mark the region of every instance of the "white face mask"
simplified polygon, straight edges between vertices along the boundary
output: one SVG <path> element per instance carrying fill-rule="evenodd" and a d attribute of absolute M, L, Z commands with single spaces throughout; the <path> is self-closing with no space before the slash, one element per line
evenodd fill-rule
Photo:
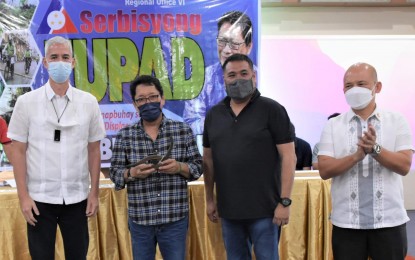
<path fill-rule="evenodd" d="M 353 86 L 352 88 L 348 90 L 345 94 L 346 100 L 350 107 L 356 110 L 360 110 L 366 108 L 369 104 L 371 101 L 373 97 L 372 92 L 374 88 L 372 90 L 364 87 Z"/>

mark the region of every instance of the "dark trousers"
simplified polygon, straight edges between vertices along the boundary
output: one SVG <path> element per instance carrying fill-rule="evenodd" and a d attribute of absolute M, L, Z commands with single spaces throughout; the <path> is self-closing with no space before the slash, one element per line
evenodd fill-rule
<path fill-rule="evenodd" d="M 27 224 L 29 250 L 33 260 L 53 260 L 55 256 L 55 246 L 57 225 L 59 225 L 63 240 L 64 245 L 65 259 L 68 260 L 79 260 L 86 259 L 89 241 L 88 228 L 88 221 L 86 215 L 86 209 L 87 201 L 85 200 L 76 204 L 64 205 L 43 203 L 39 202 L 35 202 L 41 215 L 35 217 L 37 221 L 36 225 L 34 226 Z"/>
<path fill-rule="evenodd" d="M 370 229 L 350 229 L 333 226 L 332 241 L 334 260 L 367 260 L 370 255 L 372 260 L 404 260 L 407 253 L 407 243 L 406 224 L 402 224 L 402 225 L 390 228 Z"/>

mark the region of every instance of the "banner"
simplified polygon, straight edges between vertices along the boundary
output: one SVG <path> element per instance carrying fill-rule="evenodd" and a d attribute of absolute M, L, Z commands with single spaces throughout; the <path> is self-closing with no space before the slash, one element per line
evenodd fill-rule
<path fill-rule="evenodd" d="M 48 74 L 41 61 L 44 56 L 44 44 L 47 39 L 59 35 L 69 38 L 72 42 L 76 65 L 71 76 L 71 84 L 75 87 L 93 94 L 99 102 L 107 133 L 107 137 L 101 143 L 102 158 L 103 166 L 108 166 L 112 155 L 111 146 L 118 130 L 139 120 L 139 116 L 133 104 L 128 84 L 139 75 L 149 74 L 155 76 L 161 81 L 166 101 L 163 112 L 167 117 L 189 123 L 196 135 L 202 135 L 204 117 L 207 110 L 225 96 L 221 66 L 224 59 L 234 53 L 248 54 L 257 66 L 258 62 L 259 30 L 259 1 L 245 0 L 240 1 L 228 0 L 139 0 L 105 1 L 98 0 L 80 1 L 69 0 L 15 1 L 10 0 L 0 4 L 1 19 L 9 22 L 1 30 L 2 63 L 0 68 L 2 76 L 0 86 L 4 91 L 0 98 L 0 115 L 10 114 L 12 110 L 11 100 L 31 89 L 39 88 L 48 81 Z M 13 76 L 9 70 L 10 64 L 5 60 L 10 56 L 15 57 Z"/>

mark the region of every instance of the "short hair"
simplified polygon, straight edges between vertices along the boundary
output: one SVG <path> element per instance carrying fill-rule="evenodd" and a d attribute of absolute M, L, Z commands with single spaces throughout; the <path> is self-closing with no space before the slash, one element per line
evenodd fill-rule
<path fill-rule="evenodd" d="M 136 87 L 141 84 L 148 86 L 155 86 L 155 87 L 162 97 L 163 97 L 163 89 L 159 80 L 155 77 L 148 75 L 142 75 L 140 76 L 139 76 L 130 83 L 130 89 L 131 97 L 134 101 L 134 99 L 136 92 Z"/>
<path fill-rule="evenodd" d="M 232 25 L 236 24 L 236 25 L 241 27 L 242 31 L 242 36 L 244 39 L 245 44 L 248 46 L 252 41 L 252 33 L 253 29 L 252 27 L 252 23 L 249 17 L 245 14 L 239 11 L 231 11 L 222 15 L 219 20 L 217 25 L 218 27 L 218 31 L 219 31 L 224 23 L 229 23 Z"/>
<path fill-rule="evenodd" d="M 73 52 L 71 41 L 61 36 L 56 36 L 47 40 L 45 44 L 45 56 L 47 56 L 48 51 L 50 47 L 51 46 L 55 44 L 61 44 L 65 45 L 69 48 L 71 56 L 72 56 Z"/>
<path fill-rule="evenodd" d="M 229 62 L 242 61 L 244 61 L 248 63 L 252 71 L 254 70 L 253 67 L 253 63 L 251 59 L 246 55 L 238 53 L 237 53 L 228 57 L 225 61 L 222 66 L 223 71 L 225 71 L 226 67 Z"/>
<path fill-rule="evenodd" d="M 338 112 L 334 113 L 328 116 L 327 120 L 328 118 L 328 120 L 332 118 L 336 117 L 340 115 L 340 113 L 336 113 Z"/>

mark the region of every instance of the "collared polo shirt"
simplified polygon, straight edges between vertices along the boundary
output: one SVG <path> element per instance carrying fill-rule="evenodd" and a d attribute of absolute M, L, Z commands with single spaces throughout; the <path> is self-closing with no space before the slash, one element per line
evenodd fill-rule
<path fill-rule="evenodd" d="M 367 155 L 363 160 L 341 175 L 332 178 L 331 192 L 332 196 L 332 209 L 331 220 L 334 225 L 344 228 L 363 229 L 372 229 L 399 226 L 409 220 L 404 205 L 404 200 L 402 180 L 402 176 L 395 173 L 379 164 L 371 155 Z M 320 142 L 318 155 L 324 155 L 339 159 L 356 152 L 358 139 L 368 128 L 368 123 L 376 128 L 376 141 L 385 149 L 394 152 L 405 150 L 413 150 L 412 136 L 409 124 L 403 116 L 397 113 L 382 111 L 377 108 L 365 122 L 351 110 L 339 116 L 328 121 L 322 133 Z"/>
<path fill-rule="evenodd" d="M 294 129 L 284 107 L 272 99 L 261 97 L 259 91 L 255 90 L 250 102 L 236 117 L 230 106 L 230 101 L 228 97 L 212 108 L 208 113 L 205 121 L 203 139 L 203 147 L 211 148 L 216 188 L 218 210 L 220 217 L 231 219 L 246 219 L 272 217 L 279 200 L 281 188 L 281 160 L 276 145 L 293 142 L 295 137 Z"/>
<path fill-rule="evenodd" d="M 69 86 L 65 97 L 61 102 L 51 103 L 56 98 L 48 82 L 46 85 L 20 96 L 17 100 L 10 123 L 8 134 L 9 138 L 20 142 L 27 143 L 26 161 L 27 171 L 27 185 L 30 196 L 36 201 L 54 204 L 71 204 L 79 202 L 87 198 L 89 190 L 88 143 L 99 141 L 105 137 L 105 129 L 98 103 L 95 97 L 88 93 Z M 61 131 L 59 142 L 54 141 L 54 133 L 56 129 Z"/>

